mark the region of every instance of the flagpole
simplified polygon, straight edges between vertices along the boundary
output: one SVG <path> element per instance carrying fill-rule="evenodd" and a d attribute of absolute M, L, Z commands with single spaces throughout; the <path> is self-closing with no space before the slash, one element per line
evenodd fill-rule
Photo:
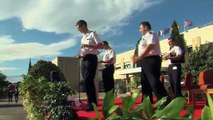
<path fill-rule="evenodd" d="M 185 24 L 185 20 L 183 20 L 184 30 L 183 32 L 185 32 L 185 26 L 186 28 Z"/>

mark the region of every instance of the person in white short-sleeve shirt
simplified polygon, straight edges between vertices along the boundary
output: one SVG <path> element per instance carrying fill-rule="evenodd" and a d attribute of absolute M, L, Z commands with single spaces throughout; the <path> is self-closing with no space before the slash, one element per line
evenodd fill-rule
<path fill-rule="evenodd" d="M 133 63 L 141 62 L 141 80 L 142 90 L 143 96 L 149 96 L 151 104 L 152 102 L 153 104 L 152 92 L 154 92 L 156 97 L 157 97 L 157 100 L 159 100 L 163 97 L 168 96 L 167 92 L 163 85 L 160 81 L 160 72 L 161 66 L 160 49 L 158 36 L 155 33 L 151 31 L 151 26 L 149 22 L 145 21 L 146 22 L 141 22 L 141 24 L 139 26 L 139 30 L 143 36 L 139 43 L 138 50 L 138 56 L 133 56 Z"/>
<path fill-rule="evenodd" d="M 81 65 L 81 70 L 83 79 L 85 83 L 86 94 L 87 94 L 88 105 L 85 110 L 87 111 L 91 111 L 94 110 L 92 104 L 93 103 L 97 105 L 98 103 L 96 95 L 96 91 L 94 83 L 95 73 L 96 75 L 97 63 L 97 59 L 98 49 L 101 49 L 102 47 L 102 43 L 100 40 L 100 39 L 96 33 L 89 30 L 87 26 L 87 22 L 83 20 L 79 20 L 76 24 L 76 28 L 81 32 L 83 36 L 81 40 L 81 49 L 79 53 L 76 57 L 78 58 L 82 58 Z"/>
<path fill-rule="evenodd" d="M 169 39 L 168 37 L 168 42 L 170 49 L 163 57 L 164 60 L 168 60 L 169 62 L 168 70 L 167 73 L 168 71 L 169 80 L 172 91 L 174 95 L 173 97 L 176 98 L 176 97 L 180 97 L 182 96 L 181 89 L 181 75 L 182 73 L 181 68 L 181 64 L 184 60 L 184 56 L 183 51 L 179 46 L 175 45 L 175 39 L 171 37 Z"/>
<path fill-rule="evenodd" d="M 110 47 L 107 41 L 103 41 L 105 52 L 103 58 L 104 59 L 98 62 L 103 63 L 104 67 L 102 71 L 102 77 L 104 85 L 105 93 L 109 92 L 111 90 L 115 91 L 114 90 L 114 65 L 116 61 L 116 54 L 114 50 Z"/>

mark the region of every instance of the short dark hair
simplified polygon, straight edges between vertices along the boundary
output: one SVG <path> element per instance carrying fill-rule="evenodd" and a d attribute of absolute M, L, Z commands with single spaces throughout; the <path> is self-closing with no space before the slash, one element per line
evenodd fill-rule
<path fill-rule="evenodd" d="M 76 23 L 76 27 L 78 24 L 80 26 L 85 25 L 87 28 L 87 22 L 84 20 L 80 20 Z"/>
<path fill-rule="evenodd" d="M 104 46 L 105 45 L 109 45 L 107 41 L 103 41 Z"/>
<path fill-rule="evenodd" d="M 149 30 L 153 29 L 151 28 L 151 24 L 147 21 L 144 21 L 140 23 L 140 25 L 147 26 Z"/>
<path fill-rule="evenodd" d="M 173 40 L 174 41 L 175 40 L 174 37 L 169 37 L 168 40 Z"/>

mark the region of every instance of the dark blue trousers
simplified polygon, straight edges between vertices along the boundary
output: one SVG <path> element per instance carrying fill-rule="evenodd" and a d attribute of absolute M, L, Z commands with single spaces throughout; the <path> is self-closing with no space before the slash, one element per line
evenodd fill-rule
<path fill-rule="evenodd" d="M 154 92 L 154 93 L 157 98 L 157 100 L 160 100 L 162 97 L 167 96 L 168 96 L 167 92 L 162 83 L 159 79 L 160 78 L 161 60 L 160 56 L 148 56 L 150 57 L 145 57 L 141 62 L 142 69 L 141 72 L 141 80 L 142 90 L 142 94 L 150 97 L 150 101 L 153 102 L 152 97 L 152 92 Z"/>
<path fill-rule="evenodd" d="M 102 72 L 102 77 L 104 85 L 104 88 L 106 93 L 111 90 L 114 90 L 114 75 L 113 77 L 114 73 L 114 65 L 112 64 L 110 65 L 106 65 Z"/>
<path fill-rule="evenodd" d="M 170 66 L 169 64 L 168 71 L 169 81 L 173 92 L 174 94 L 174 98 L 176 97 L 180 97 L 182 96 L 181 89 L 181 73 L 182 75 L 181 68 L 181 64 L 171 64 Z"/>
<path fill-rule="evenodd" d="M 87 96 L 88 104 L 92 105 L 90 104 L 94 103 L 97 104 L 96 93 L 94 82 L 95 74 L 96 74 L 97 64 L 97 56 L 92 54 L 89 54 L 85 56 L 82 60 L 81 64 L 81 68 L 83 79 L 85 83 L 86 92 Z"/>

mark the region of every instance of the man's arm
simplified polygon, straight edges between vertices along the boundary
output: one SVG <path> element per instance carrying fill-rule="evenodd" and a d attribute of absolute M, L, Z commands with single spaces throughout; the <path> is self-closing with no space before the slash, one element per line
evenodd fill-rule
<path fill-rule="evenodd" d="M 151 44 L 147 46 L 142 54 L 139 56 L 140 60 L 141 60 L 154 48 L 154 44 Z"/>
<path fill-rule="evenodd" d="M 104 46 L 96 32 L 93 32 L 93 38 L 96 44 L 96 45 L 93 46 L 93 48 L 98 49 L 103 49 L 103 45 Z"/>
<path fill-rule="evenodd" d="M 170 53 L 165 53 L 167 54 L 163 55 L 163 59 L 166 60 L 168 60 L 170 57 Z"/>
<path fill-rule="evenodd" d="M 173 61 L 177 61 L 182 59 L 182 54 L 178 55 L 174 57 L 170 57 L 169 59 L 171 59 Z"/>
<path fill-rule="evenodd" d="M 95 45 L 89 45 L 83 44 L 82 43 L 81 48 L 87 47 L 97 49 L 103 49 L 103 43 L 99 43 Z"/>
<path fill-rule="evenodd" d="M 143 53 L 139 56 L 134 56 L 133 58 L 133 62 L 136 63 L 139 61 L 141 61 L 150 51 L 154 48 L 154 44 L 148 44 L 150 45 L 146 46 L 147 47 L 143 49 L 145 49 Z"/>
<path fill-rule="evenodd" d="M 183 56 L 183 52 L 181 48 L 180 47 L 176 47 L 176 53 L 177 55 L 173 57 L 168 58 L 172 60 L 172 61 L 176 61 L 181 60 Z"/>
<path fill-rule="evenodd" d="M 101 63 L 112 63 L 114 60 L 114 58 L 111 58 L 111 59 L 103 61 L 104 60 L 98 61 Z"/>

